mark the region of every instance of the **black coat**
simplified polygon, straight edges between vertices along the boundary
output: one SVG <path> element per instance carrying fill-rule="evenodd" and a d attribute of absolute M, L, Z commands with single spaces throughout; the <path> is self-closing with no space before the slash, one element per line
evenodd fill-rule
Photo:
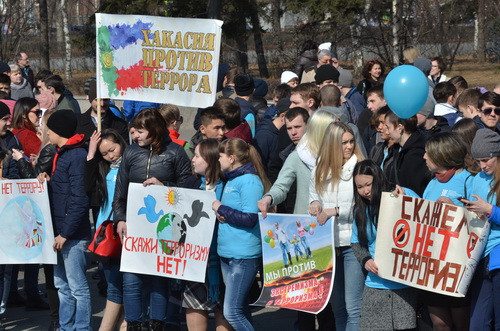
<path fill-rule="evenodd" d="M 114 219 L 116 221 L 126 220 L 126 208 L 129 183 L 143 183 L 146 179 L 154 177 L 160 181 L 166 186 L 183 187 L 185 180 L 192 174 L 190 161 L 184 149 L 179 145 L 171 141 L 170 137 L 165 137 L 163 144 L 163 151 L 159 154 L 152 154 L 150 146 L 142 147 L 136 144 L 129 145 L 123 153 L 122 160 L 118 173 L 116 184 L 113 206 L 115 212 Z"/>
<path fill-rule="evenodd" d="M 396 162 L 396 183 L 401 186 L 409 188 L 416 192 L 421 197 L 428 183 L 431 179 L 431 174 L 428 169 L 425 161 L 423 157 L 425 153 L 425 143 L 426 141 L 424 136 L 418 129 L 416 132 L 412 133 L 399 152 Z"/>
<path fill-rule="evenodd" d="M 126 121 L 114 115 L 112 111 L 109 108 L 106 112 L 102 112 L 101 121 L 102 130 L 111 128 L 116 130 L 124 139 L 128 144 L 129 140 L 129 136 L 128 125 Z M 89 141 L 92 134 L 97 128 L 93 121 L 91 116 L 92 108 L 89 108 L 86 112 L 77 116 L 77 127 L 76 132 L 84 135 L 85 141 Z"/>
<path fill-rule="evenodd" d="M 35 167 L 31 167 L 33 166 L 24 159 L 17 160 L 17 167 L 21 178 L 35 178 L 39 174 L 45 172 L 50 175 L 52 171 L 53 161 L 54 157 L 57 152 L 57 150 L 55 146 L 51 144 L 48 144 L 42 148 L 39 154 Z"/>
<path fill-rule="evenodd" d="M 18 179 L 20 178 L 18 170 L 16 165 L 16 161 L 11 157 L 12 149 L 24 150 L 23 149 L 19 141 L 11 131 L 6 131 L 5 135 L 0 137 L 0 148 L 5 157 L 4 159 L 0 159 L 0 163 L 2 164 L 2 172 L 0 177 L 11 179 Z"/>

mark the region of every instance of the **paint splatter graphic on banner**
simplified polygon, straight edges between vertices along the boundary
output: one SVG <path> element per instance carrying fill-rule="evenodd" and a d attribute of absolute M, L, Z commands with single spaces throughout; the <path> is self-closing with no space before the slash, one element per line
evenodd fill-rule
<path fill-rule="evenodd" d="M 148 30 L 152 27 L 153 23 L 145 23 L 139 20 L 132 26 L 125 24 L 119 24 L 111 26 L 101 26 L 98 30 L 98 42 L 101 55 L 99 60 L 101 65 L 102 75 L 104 81 L 108 87 L 109 96 L 117 96 L 120 91 L 125 91 L 130 88 L 135 89 L 139 88 L 144 81 L 140 72 L 144 70 L 153 70 L 149 68 L 143 68 L 143 62 L 142 61 L 128 68 L 124 68 L 118 69 L 114 64 L 113 51 L 137 43 L 138 40 L 144 40 L 144 35 L 141 30 Z"/>
<path fill-rule="evenodd" d="M 153 24 L 151 23 L 144 23 L 140 20 L 132 26 L 125 24 L 118 24 L 114 26 L 107 26 L 110 33 L 110 45 L 115 49 L 124 48 L 131 44 L 135 43 L 139 40 L 144 40 L 144 35 L 142 30 L 150 30 Z"/>

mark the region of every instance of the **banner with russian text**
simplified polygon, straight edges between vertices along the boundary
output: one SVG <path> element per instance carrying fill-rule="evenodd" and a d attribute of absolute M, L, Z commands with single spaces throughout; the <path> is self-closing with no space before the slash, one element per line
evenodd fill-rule
<path fill-rule="evenodd" d="M 211 207 L 216 198 L 214 192 L 153 185 L 145 187 L 141 184 L 131 183 L 129 187 L 127 205 L 127 236 L 124 240 L 121 259 L 121 271 L 188 280 L 199 282 L 204 282 L 209 252 L 214 230 L 216 216 Z"/>
<path fill-rule="evenodd" d="M 0 264 L 57 264 L 57 256 L 53 249 L 54 237 L 49 200 L 45 182 L 41 184 L 35 179 L 24 179 L 22 180 L 0 180 L 1 191 L 0 202 Z"/>
<path fill-rule="evenodd" d="M 389 193 L 383 193 L 378 221 L 375 260 L 381 277 L 417 288 L 450 296 L 462 297 L 466 294 L 476 266 L 481 257 L 489 232 L 489 223 L 462 207 L 450 204 L 438 203 L 428 200 L 406 196 L 395 197 Z"/>
<path fill-rule="evenodd" d="M 170 103 L 180 106 L 197 107 L 204 108 L 212 105 L 215 100 L 221 39 L 222 21 L 209 19 L 180 18 L 131 15 L 117 15 L 96 13 L 96 47 L 97 97 L 163 103 Z"/>
<path fill-rule="evenodd" d="M 332 230 L 334 219 L 330 219 L 325 225 L 319 226 L 315 217 L 304 215 L 280 214 L 268 214 L 265 220 L 259 213 L 259 221 L 261 233 L 264 270 L 263 281 L 264 285 L 260 297 L 254 305 L 292 309 L 312 313 L 319 313 L 328 304 L 333 284 L 335 259 Z"/>

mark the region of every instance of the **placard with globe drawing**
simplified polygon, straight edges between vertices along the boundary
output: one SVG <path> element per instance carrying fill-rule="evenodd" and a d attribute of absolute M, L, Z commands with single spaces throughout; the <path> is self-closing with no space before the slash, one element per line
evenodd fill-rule
<path fill-rule="evenodd" d="M 0 186 L 0 264 L 57 264 L 57 256 L 53 249 L 54 237 L 48 194 L 45 183 L 41 184 L 35 179 L 26 179 L 22 180 L 1 180 Z"/>
<path fill-rule="evenodd" d="M 129 187 L 127 205 L 127 236 L 123 242 L 121 262 L 121 271 L 160 276 L 201 282 L 205 281 L 206 267 L 213 235 L 216 217 L 211 207 L 216 198 L 214 192 L 152 185 L 145 187 L 141 184 L 131 183 Z"/>

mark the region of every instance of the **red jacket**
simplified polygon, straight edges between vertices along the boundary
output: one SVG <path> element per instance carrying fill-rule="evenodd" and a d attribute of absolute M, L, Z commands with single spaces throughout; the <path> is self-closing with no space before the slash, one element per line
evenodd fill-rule
<path fill-rule="evenodd" d="M 33 154 L 37 155 L 40 151 L 41 147 L 41 140 L 37 135 L 35 130 L 29 124 L 25 123 L 25 127 L 13 129 L 12 132 L 16 137 L 19 141 L 24 151 L 24 154 L 29 157 Z"/>
<path fill-rule="evenodd" d="M 171 129 L 169 129 L 169 135 L 173 142 L 174 142 L 183 147 L 186 145 L 187 141 L 179 139 L 177 138 L 181 135 L 180 134 L 178 131 Z"/>

